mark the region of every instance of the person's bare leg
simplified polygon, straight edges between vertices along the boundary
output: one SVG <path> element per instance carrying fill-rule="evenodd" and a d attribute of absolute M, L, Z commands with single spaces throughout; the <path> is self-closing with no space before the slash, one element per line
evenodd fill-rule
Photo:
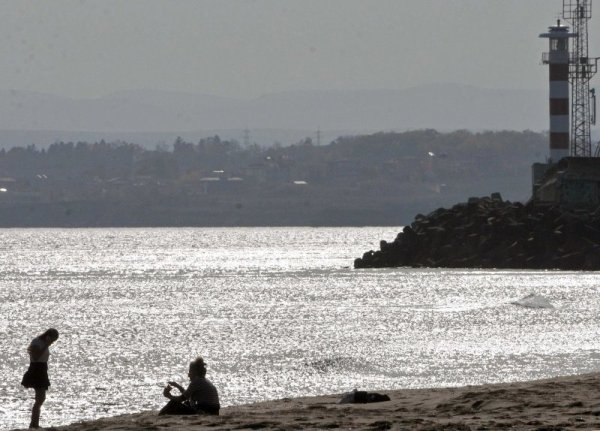
<path fill-rule="evenodd" d="M 46 388 L 35 388 L 35 400 L 34 404 L 32 408 L 31 421 L 29 428 L 39 428 L 39 422 L 41 407 L 45 400 L 46 396 Z"/>

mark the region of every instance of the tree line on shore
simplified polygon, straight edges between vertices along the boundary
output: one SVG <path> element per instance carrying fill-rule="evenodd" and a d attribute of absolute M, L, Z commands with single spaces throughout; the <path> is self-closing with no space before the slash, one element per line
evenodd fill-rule
<path fill-rule="evenodd" d="M 460 201 L 471 195 L 484 195 L 497 190 L 512 200 L 527 198 L 530 190 L 530 165 L 544 160 L 548 137 L 543 133 L 504 131 L 472 132 L 463 130 L 445 133 L 427 129 L 404 132 L 383 132 L 367 135 L 340 137 L 326 145 L 317 146 L 309 137 L 290 146 L 275 144 L 270 146 L 248 145 L 214 136 L 191 142 L 178 138 L 170 145 L 150 150 L 129 142 L 57 142 L 43 149 L 33 145 L 0 150 L 0 178 L 13 181 L 0 198 L 0 204 L 23 203 L 30 197 L 28 204 L 39 202 L 135 202 L 137 206 L 150 205 L 164 209 L 201 208 L 227 212 L 233 207 L 236 218 L 230 222 L 274 223 L 269 210 L 278 217 L 277 223 L 284 223 L 289 209 L 291 224 L 401 224 L 403 218 L 412 217 L 411 210 L 422 211 Z M 193 224 L 194 216 L 189 216 L 186 223 Z M 207 225 L 222 218 L 215 216 Z M 198 225 L 205 224 L 199 215 Z"/>

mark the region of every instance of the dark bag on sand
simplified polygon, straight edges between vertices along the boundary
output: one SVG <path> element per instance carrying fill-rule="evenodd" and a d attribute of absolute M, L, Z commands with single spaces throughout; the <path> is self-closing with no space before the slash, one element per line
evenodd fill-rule
<path fill-rule="evenodd" d="M 340 404 L 351 403 L 370 403 L 379 402 L 390 401 L 390 397 L 387 394 L 371 393 L 364 391 L 359 391 L 355 390 L 345 394 L 339 402 Z"/>
<path fill-rule="evenodd" d="M 368 393 L 367 396 L 367 403 L 381 402 L 390 401 L 390 397 L 386 394 L 374 393 Z"/>

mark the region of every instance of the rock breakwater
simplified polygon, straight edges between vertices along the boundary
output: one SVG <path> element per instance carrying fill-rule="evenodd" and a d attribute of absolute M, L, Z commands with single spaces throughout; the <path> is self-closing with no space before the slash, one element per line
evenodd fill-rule
<path fill-rule="evenodd" d="M 354 268 L 413 267 L 483 268 L 590 270 L 600 270 L 600 210 L 570 210 L 556 206 L 542 206 L 531 203 L 525 204 L 503 201 L 499 193 L 495 193 L 490 197 L 472 198 L 466 203 L 458 204 L 449 209 L 440 208 L 426 216 L 419 214 L 410 226 L 406 226 L 393 242 L 380 241 L 380 250 L 368 252 L 354 262 Z"/>

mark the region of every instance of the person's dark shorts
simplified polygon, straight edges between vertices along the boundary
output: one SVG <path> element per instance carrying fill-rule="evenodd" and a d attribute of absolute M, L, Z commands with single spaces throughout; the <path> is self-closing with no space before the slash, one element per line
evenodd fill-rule
<path fill-rule="evenodd" d="M 198 406 L 198 408 L 193 408 L 186 402 L 188 401 L 180 402 L 175 400 L 171 400 L 160 410 L 159 415 L 200 415 L 204 414 L 211 415 L 219 415 L 220 406 L 209 405 L 205 404 Z"/>
<path fill-rule="evenodd" d="M 48 370 L 48 366 L 46 362 L 32 362 L 29 366 L 22 379 L 21 383 L 24 387 L 29 388 L 41 388 L 46 390 L 50 387 L 50 383 L 47 370 Z"/>

